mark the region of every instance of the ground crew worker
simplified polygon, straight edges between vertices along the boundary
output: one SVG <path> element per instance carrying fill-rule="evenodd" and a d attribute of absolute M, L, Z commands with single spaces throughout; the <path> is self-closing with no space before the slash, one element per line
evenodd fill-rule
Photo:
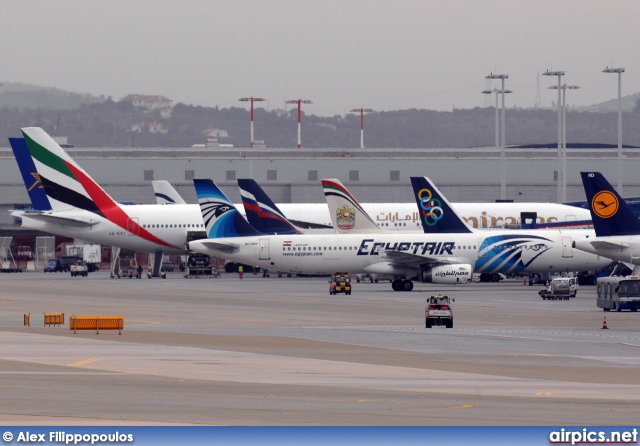
<path fill-rule="evenodd" d="M 137 277 L 139 280 L 142 276 L 142 271 L 143 269 L 141 265 L 139 264 L 137 268 Z"/>
<path fill-rule="evenodd" d="M 239 275 L 239 279 L 242 279 L 243 277 L 243 266 L 241 265 L 239 265 L 238 270 Z"/>

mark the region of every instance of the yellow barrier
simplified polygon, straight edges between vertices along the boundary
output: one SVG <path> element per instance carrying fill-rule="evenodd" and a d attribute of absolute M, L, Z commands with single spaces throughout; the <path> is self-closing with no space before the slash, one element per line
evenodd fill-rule
<path fill-rule="evenodd" d="M 64 323 L 64 313 L 44 313 L 44 326 L 51 325 L 63 325 Z"/>
<path fill-rule="evenodd" d="M 90 330 L 95 329 L 98 335 L 100 329 L 107 330 L 118 330 L 120 335 L 124 325 L 124 317 L 111 315 L 105 316 L 80 316 L 72 315 L 69 320 L 70 326 L 70 330 L 73 330 L 75 335 L 76 330 Z"/>
<path fill-rule="evenodd" d="M 30 327 L 30 313 L 26 313 L 28 314 L 24 314 L 24 320 L 23 318 L 24 326 Z"/>

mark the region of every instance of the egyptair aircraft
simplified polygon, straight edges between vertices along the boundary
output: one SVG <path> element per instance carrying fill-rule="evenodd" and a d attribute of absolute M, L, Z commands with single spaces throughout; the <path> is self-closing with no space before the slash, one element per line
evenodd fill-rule
<path fill-rule="evenodd" d="M 576 249 L 608 257 L 622 262 L 640 265 L 640 222 L 639 218 L 600 172 L 581 172 L 582 180 L 593 221 L 596 237 L 582 240 L 577 240 L 572 244 Z"/>
<path fill-rule="evenodd" d="M 502 230 L 476 232 L 463 222 L 436 188 L 429 182 L 429 199 L 422 186 L 417 199 L 422 219 L 435 219 L 440 226 L 432 234 L 404 233 L 312 234 L 259 236 L 236 218 L 238 212 L 231 202 L 210 191 L 215 189 L 215 184 L 209 180 L 194 180 L 208 239 L 189 242 L 191 251 L 223 256 L 228 260 L 283 272 L 313 274 L 326 274 L 336 271 L 349 271 L 353 273 L 375 273 L 395 276 L 392 286 L 395 291 L 409 291 L 413 289 L 413 280 L 436 283 L 453 284 L 466 282 L 474 271 L 491 273 L 498 272 L 559 272 L 593 270 L 608 265 L 611 260 L 573 250 L 570 245 L 575 238 L 586 237 L 585 231 L 570 233 L 547 230 L 520 231 Z M 420 179 L 411 178 L 415 188 L 421 185 Z M 451 233 L 449 228 L 462 228 L 462 232 Z"/>

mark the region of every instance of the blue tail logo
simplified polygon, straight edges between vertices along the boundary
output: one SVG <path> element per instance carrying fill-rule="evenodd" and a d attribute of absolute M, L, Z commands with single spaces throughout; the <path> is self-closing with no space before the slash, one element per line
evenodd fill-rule
<path fill-rule="evenodd" d="M 40 211 L 49 211 L 52 209 L 44 188 L 42 181 L 29 152 L 24 138 L 9 138 L 10 143 L 28 193 L 31 200 L 33 209 Z"/>
<path fill-rule="evenodd" d="M 594 227 L 597 236 L 640 235 L 640 221 L 638 217 L 601 173 L 597 172 L 581 172 L 582 179 L 587 201 L 589 204 Z"/>
<path fill-rule="evenodd" d="M 238 183 L 247 219 L 252 226 L 264 234 L 302 234 L 284 215 L 270 198 L 254 180 L 250 179 L 238 179 Z"/>
<path fill-rule="evenodd" d="M 455 211 L 433 183 L 426 177 L 410 177 L 424 232 L 429 234 L 440 233 L 472 233 L 472 230 Z"/>
<path fill-rule="evenodd" d="M 264 235 L 252 227 L 237 210 L 231 202 L 215 184 L 212 180 L 206 179 L 193 179 L 206 231 L 208 238 L 216 238 Z"/>

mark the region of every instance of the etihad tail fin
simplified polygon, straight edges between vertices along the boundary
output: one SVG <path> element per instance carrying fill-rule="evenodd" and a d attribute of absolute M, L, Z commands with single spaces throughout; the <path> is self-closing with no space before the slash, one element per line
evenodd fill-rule
<path fill-rule="evenodd" d="M 471 233 L 473 231 L 455 211 L 433 183 L 426 177 L 411 177 L 411 181 L 420 217 L 424 232 L 429 234 L 440 233 Z"/>
<path fill-rule="evenodd" d="M 32 204 L 33 209 L 37 211 L 51 211 L 52 209 L 48 199 L 41 180 L 28 149 L 24 138 L 8 138 L 15 157 Z"/>
<path fill-rule="evenodd" d="M 336 179 L 324 179 L 322 182 L 324 192 L 334 230 L 337 233 L 381 233 L 386 231 L 379 227 L 340 181 Z"/>
<path fill-rule="evenodd" d="M 195 179 L 193 180 L 208 238 L 240 237 L 247 236 L 255 236 L 264 235 L 251 226 L 244 218 L 232 203 L 216 185 L 211 179 Z"/>
<path fill-rule="evenodd" d="M 263 234 L 301 234 L 302 232 L 298 229 L 289 221 L 257 183 L 252 179 L 237 179 L 248 223 Z"/>
<path fill-rule="evenodd" d="M 595 231 L 597 236 L 605 236 L 636 235 L 640 234 L 640 219 L 620 196 L 609 182 L 605 178 L 600 172 L 581 172 L 581 176 Z"/>
<path fill-rule="evenodd" d="M 152 183 L 156 199 L 156 204 L 187 204 L 186 202 L 169 182 L 165 180 L 153 180 Z"/>

